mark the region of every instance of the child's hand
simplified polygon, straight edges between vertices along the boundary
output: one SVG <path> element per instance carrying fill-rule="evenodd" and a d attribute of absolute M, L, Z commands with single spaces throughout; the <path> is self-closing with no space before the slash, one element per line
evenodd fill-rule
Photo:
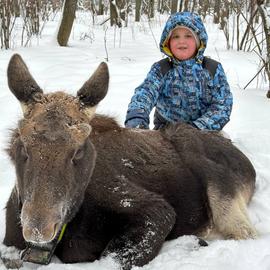
<path fill-rule="evenodd" d="M 125 123 L 125 127 L 130 128 L 135 128 L 148 129 L 148 125 L 145 121 L 144 119 L 140 118 L 133 118 L 129 120 Z"/>

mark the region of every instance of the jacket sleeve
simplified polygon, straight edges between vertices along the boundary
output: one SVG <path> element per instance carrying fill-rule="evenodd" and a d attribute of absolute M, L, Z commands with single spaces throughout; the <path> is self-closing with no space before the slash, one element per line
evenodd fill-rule
<path fill-rule="evenodd" d="M 136 88 L 134 94 L 131 99 L 131 101 L 128 106 L 128 110 L 126 115 L 125 126 L 129 120 L 136 118 L 142 118 L 142 123 L 146 123 L 146 128 L 150 127 L 149 126 L 149 115 L 154 106 L 156 105 L 159 94 L 159 90 L 163 80 L 163 77 L 160 70 L 160 64 L 156 63 L 152 65 L 152 66 L 143 83 Z"/>
<path fill-rule="evenodd" d="M 221 130 L 230 119 L 231 112 L 233 103 L 233 99 L 227 79 L 221 64 L 219 64 L 216 71 L 213 81 L 213 86 L 212 101 L 208 109 L 205 114 L 204 114 L 199 118 L 192 122 L 196 126 L 200 129 L 217 130 Z"/>

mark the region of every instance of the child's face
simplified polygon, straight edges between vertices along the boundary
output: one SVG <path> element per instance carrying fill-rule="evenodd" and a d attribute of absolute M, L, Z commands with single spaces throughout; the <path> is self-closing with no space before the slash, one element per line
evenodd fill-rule
<path fill-rule="evenodd" d="M 196 53 L 197 52 L 196 41 L 192 33 L 192 32 L 185 28 L 177 28 L 172 31 L 172 32 L 171 36 L 169 40 L 169 46 L 171 51 L 174 56 L 175 57 L 180 60 L 186 60 L 192 58 Z"/>

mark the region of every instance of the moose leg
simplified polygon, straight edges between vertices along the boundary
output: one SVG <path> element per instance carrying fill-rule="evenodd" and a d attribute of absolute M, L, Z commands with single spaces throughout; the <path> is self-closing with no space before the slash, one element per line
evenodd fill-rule
<path fill-rule="evenodd" d="M 120 235 L 115 236 L 109 243 L 103 255 L 110 255 L 122 264 L 122 269 L 127 270 L 134 266 L 142 266 L 147 263 L 155 257 L 159 251 L 167 236 L 171 230 L 175 220 L 174 212 L 170 206 L 166 202 L 161 200 L 162 201 L 149 201 L 149 205 L 155 205 L 146 209 L 141 209 L 141 213 L 136 213 L 130 216 L 130 221 L 129 223 Z"/>
<path fill-rule="evenodd" d="M 111 234 L 106 233 L 110 228 L 108 225 L 108 220 L 105 218 L 106 214 L 100 209 L 90 201 L 86 198 L 84 203 L 75 217 L 68 225 L 64 234 L 63 238 L 57 247 L 55 253 L 61 261 L 65 263 L 69 263 L 91 261 L 98 259 L 105 248 L 107 244 L 111 238 Z"/>
<path fill-rule="evenodd" d="M 6 210 L 6 231 L 3 243 L 8 246 L 14 246 L 20 249 L 24 249 L 25 247 L 25 242 L 23 238 L 22 231 L 20 224 L 20 204 L 18 196 L 15 188 L 14 188 L 7 203 Z"/>
<path fill-rule="evenodd" d="M 100 243 L 101 242 L 97 239 L 87 239 L 87 237 L 82 238 L 76 237 L 77 238 L 73 237 L 69 239 L 63 239 L 57 247 L 55 254 L 62 262 L 66 263 L 87 262 L 91 262 L 99 258 L 99 257 L 101 253 L 104 248 Z"/>
<path fill-rule="evenodd" d="M 224 196 L 217 189 L 213 187 L 209 187 L 208 192 L 209 204 L 211 209 L 214 226 L 216 230 L 222 234 L 225 238 L 240 239 L 256 238 L 257 234 L 256 230 L 252 225 L 248 217 L 247 212 L 247 204 L 249 200 L 249 196 L 246 195 L 246 192 L 238 192 L 233 198 L 228 195 Z"/>
<path fill-rule="evenodd" d="M 134 266 L 142 266 L 147 263 L 155 257 L 159 251 L 167 236 L 170 232 L 175 222 L 175 213 L 173 208 L 160 195 L 148 191 L 131 182 L 123 176 L 119 177 L 107 182 L 105 187 L 103 180 L 102 184 L 95 193 L 101 203 L 101 199 L 108 209 L 117 215 L 124 217 L 125 221 L 120 231 L 111 239 L 103 253 L 103 256 L 110 256 L 120 262 L 122 269 L 127 270 Z"/>

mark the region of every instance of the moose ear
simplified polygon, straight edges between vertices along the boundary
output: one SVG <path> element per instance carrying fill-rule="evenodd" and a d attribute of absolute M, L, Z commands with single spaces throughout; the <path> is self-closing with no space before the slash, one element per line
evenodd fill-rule
<path fill-rule="evenodd" d="M 8 67 L 7 72 L 8 80 L 8 84 L 11 91 L 21 103 L 23 107 L 30 102 L 34 102 L 39 99 L 43 92 L 38 85 L 31 75 L 26 65 L 23 60 L 19 54 L 14 54 L 11 58 Z"/>
<path fill-rule="evenodd" d="M 108 90 L 109 80 L 109 72 L 107 64 L 103 61 L 98 67 L 96 70 L 89 79 L 88 79 L 77 93 L 77 95 L 80 101 L 84 107 L 84 109 L 87 115 L 92 118 L 96 106 L 106 95 Z"/>

